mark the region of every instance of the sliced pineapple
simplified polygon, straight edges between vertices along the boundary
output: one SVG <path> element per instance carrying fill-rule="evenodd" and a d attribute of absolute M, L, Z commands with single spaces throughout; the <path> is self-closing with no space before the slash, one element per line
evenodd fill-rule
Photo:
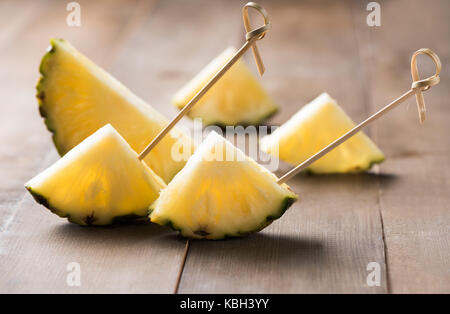
<path fill-rule="evenodd" d="M 26 187 L 38 203 L 43 205 L 61 217 L 67 217 L 71 222 L 82 225 L 107 225 L 119 220 L 148 216 L 148 208 L 159 195 L 160 190 L 166 186 L 162 179 L 155 174 L 147 165 L 139 161 L 136 154 L 126 142 L 111 125 L 106 125 L 75 147 L 54 164 L 25 184 Z"/>
<path fill-rule="evenodd" d="M 299 164 L 344 134 L 356 125 L 343 110 L 327 93 L 323 93 L 296 113 L 293 117 L 271 134 L 261 139 L 260 144 L 262 150 L 281 159 L 293 165 Z M 383 153 L 363 132 L 359 132 L 348 140 L 311 165 L 307 169 L 314 173 L 342 173 L 364 171 L 368 169 L 375 163 L 381 163 L 384 159 Z"/>
<path fill-rule="evenodd" d="M 167 225 L 179 231 L 185 237 L 209 239 L 218 239 L 245 235 L 249 233 L 258 231 L 269 225 L 273 220 L 277 219 L 297 200 L 297 196 L 292 192 L 286 184 L 278 185 L 276 176 L 258 164 L 215 132 L 211 132 L 182 169 L 161 193 L 160 197 L 151 207 L 150 221 L 163 225 Z"/>
<path fill-rule="evenodd" d="M 201 118 L 204 124 L 209 125 L 215 124 L 224 126 L 231 125 L 258 125 L 277 112 L 278 107 L 263 88 L 258 80 L 251 72 L 243 61 L 239 60 L 202 98 L 189 112 L 188 116 L 192 118 Z M 218 56 L 197 75 L 180 90 L 173 97 L 173 104 L 180 109 L 184 107 L 200 90 L 229 60 L 236 52 L 236 48 L 230 47 Z"/>
<path fill-rule="evenodd" d="M 43 117 L 48 128 L 53 134 L 53 139 L 58 152 L 63 155 L 101 127 L 108 123 L 112 124 L 131 146 L 135 151 L 140 152 L 161 130 L 169 122 L 166 118 L 134 94 L 114 78 L 83 55 L 64 39 L 52 39 L 50 51 L 42 58 L 40 69 L 42 76 L 37 86 L 37 95 L 40 106 L 40 112 Z M 161 177 L 167 182 L 182 168 L 193 149 L 192 140 L 174 128 L 145 159 L 146 163 Z M 171 153 L 173 146 L 178 150 L 184 150 L 174 158 Z M 179 156 L 188 156 L 180 159 Z"/>

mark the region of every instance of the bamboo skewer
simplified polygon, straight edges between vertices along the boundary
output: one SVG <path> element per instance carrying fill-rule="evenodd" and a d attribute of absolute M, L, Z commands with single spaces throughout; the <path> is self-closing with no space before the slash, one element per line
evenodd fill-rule
<path fill-rule="evenodd" d="M 362 129 L 402 103 L 411 96 L 415 94 L 419 115 L 420 123 L 424 122 L 426 115 L 426 109 L 423 95 L 423 91 L 427 90 L 432 86 L 438 84 L 440 80 L 439 76 L 442 66 L 439 58 L 431 49 L 423 48 L 416 51 L 413 55 L 411 61 L 411 71 L 413 82 L 410 89 L 402 95 L 363 121 L 339 138 L 334 141 L 312 156 L 285 174 L 277 180 L 277 184 L 282 184 L 290 179 L 335 148 L 356 134 Z M 254 58 L 260 75 L 264 74 L 265 68 L 255 42 L 261 40 L 271 28 L 267 12 L 258 3 L 250 2 L 244 6 L 242 11 L 244 24 L 246 31 L 246 41 L 240 49 L 235 54 L 179 112 L 169 123 L 150 143 L 138 156 L 138 160 L 143 160 L 148 154 L 163 138 L 189 111 L 220 78 L 238 61 L 249 48 L 252 48 Z M 429 56 L 434 62 L 436 69 L 435 74 L 425 79 L 420 80 L 418 72 L 417 61 L 417 56 L 421 54 Z M 256 10 L 264 17 L 264 25 L 252 31 L 248 13 L 249 7 Z"/>
<path fill-rule="evenodd" d="M 413 95 L 416 95 L 416 100 L 418 108 L 420 122 L 423 123 L 425 116 L 425 104 L 423 94 L 422 92 L 439 83 L 439 76 L 441 69 L 441 62 L 438 56 L 434 52 L 427 48 L 423 48 L 414 53 L 411 60 L 411 70 L 413 81 L 411 89 L 359 124 L 342 136 L 300 164 L 278 179 L 277 183 L 282 184 L 296 175 L 320 158 L 350 138 L 357 133 L 363 128 L 388 112 L 400 104 Z M 420 54 L 424 54 L 430 57 L 433 61 L 437 70 L 434 75 L 425 79 L 421 80 L 419 78 L 416 58 Z"/>
<path fill-rule="evenodd" d="M 260 75 L 263 75 L 264 71 L 264 66 L 256 46 L 256 42 L 264 37 L 267 31 L 271 30 L 271 25 L 269 21 L 268 15 L 264 8 L 253 2 L 248 2 L 243 8 L 243 12 L 244 25 L 247 32 L 246 35 L 246 41 L 240 49 L 235 54 L 208 82 L 183 108 L 155 138 L 151 142 L 138 156 L 138 160 L 143 160 L 147 155 L 163 138 L 176 124 L 201 98 L 243 55 L 251 46 L 256 64 Z M 258 11 L 264 17 L 264 25 L 254 30 L 251 30 L 248 13 L 248 8 L 252 8 Z"/>

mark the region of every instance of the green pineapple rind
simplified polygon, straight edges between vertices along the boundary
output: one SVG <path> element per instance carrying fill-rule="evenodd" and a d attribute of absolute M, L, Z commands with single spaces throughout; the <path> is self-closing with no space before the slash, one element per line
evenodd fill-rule
<path fill-rule="evenodd" d="M 330 175 L 339 175 L 352 174 L 356 174 L 364 172 L 370 170 L 374 165 L 379 164 L 380 164 L 385 161 L 385 157 L 384 156 L 378 159 L 372 160 L 364 167 L 360 167 L 344 172 L 329 172 L 325 173 L 321 172 L 317 172 L 308 167 L 304 170 L 301 172 L 310 175 L 317 175 L 317 176 L 325 174 Z"/>
<path fill-rule="evenodd" d="M 75 219 L 68 213 L 61 210 L 51 204 L 47 198 L 29 186 L 25 186 L 25 187 L 35 200 L 36 202 L 50 210 L 53 213 L 62 218 L 66 218 L 70 222 L 82 226 L 104 226 L 122 224 L 132 222 L 147 217 L 147 214 L 138 215 L 136 213 L 119 216 L 112 217 L 110 222 L 108 222 L 101 224 L 96 223 L 95 215 L 93 212 L 89 215 L 86 216 L 84 220 Z M 147 209 L 135 211 L 138 212 L 147 213 Z"/>
<path fill-rule="evenodd" d="M 48 114 L 46 108 L 48 105 L 46 102 L 46 80 L 49 75 L 48 71 L 50 66 L 51 61 L 58 49 L 57 45 L 66 41 L 63 39 L 56 39 L 54 38 L 50 40 L 50 46 L 46 54 L 42 57 L 39 69 L 41 76 L 36 86 L 36 97 L 38 101 L 39 108 L 39 112 L 41 116 L 44 120 L 47 130 L 52 134 L 52 140 L 56 149 L 60 156 L 63 156 L 67 151 L 61 146 L 57 142 L 56 138 L 57 130 L 53 127 L 51 118 Z"/>
<path fill-rule="evenodd" d="M 279 112 L 279 108 L 277 107 L 271 111 L 261 117 L 257 118 L 254 122 L 244 121 L 238 121 L 234 123 L 230 124 L 225 124 L 221 122 L 215 122 L 203 123 L 204 127 L 211 126 L 217 126 L 222 129 L 224 129 L 228 126 L 241 126 L 245 127 L 250 126 L 257 126 L 262 125 L 265 121 L 269 119 L 275 115 Z M 187 116 L 192 119 L 198 118 L 196 116 L 192 116 L 192 114 L 188 112 Z M 205 119 L 201 118 L 203 122 L 203 120 Z M 178 108 L 181 109 L 183 108 Z"/>
<path fill-rule="evenodd" d="M 181 236 L 191 239 L 208 240 L 223 240 L 231 238 L 242 237 L 258 232 L 270 225 L 274 221 L 280 218 L 298 199 L 296 195 L 292 193 L 284 198 L 281 205 L 279 209 L 272 214 L 266 217 L 260 225 L 255 228 L 247 230 L 241 231 L 237 231 L 233 234 L 224 234 L 220 236 L 214 237 L 210 237 L 206 236 L 202 237 L 192 237 L 191 235 L 184 232 L 182 227 L 177 225 L 170 219 L 166 219 L 164 222 L 158 223 L 162 226 L 166 226 L 170 228 L 175 231 L 179 232 Z M 149 213 L 150 218 L 153 210 L 150 206 Z"/>

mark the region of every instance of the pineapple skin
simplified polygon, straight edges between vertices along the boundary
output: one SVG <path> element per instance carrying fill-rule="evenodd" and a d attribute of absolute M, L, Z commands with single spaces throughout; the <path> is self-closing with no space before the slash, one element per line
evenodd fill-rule
<path fill-rule="evenodd" d="M 128 223 L 136 221 L 140 219 L 144 219 L 144 217 L 135 214 L 131 214 L 120 216 L 115 216 L 110 224 L 105 225 L 101 225 L 95 224 L 91 216 L 87 215 L 83 220 L 75 219 L 68 213 L 61 210 L 55 207 L 41 194 L 37 192 L 32 188 L 28 186 L 24 186 L 28 191 L 36 202 L 50 210 L 51 212 L 61 218 L 65 218 L 71 223 L 76 224 L 82 226 L 94 226 L 99 227 L 111 225 L 122 224 Z"/>
<path fill-rule="evenodd" d="M 52 140 L 55 147 L 57 151 L 60 156 L 64 155 L 62 148 L 57 144 L 56 139 L 56 131 L 51 124 L 50 120 L 47 115 L 45 108 L 45 99 L 44 82 L 46 77 L 45 66 L 52 57 L 55 52 L 55 47 L 52 43 L 47 52 L 43 57 L 40 64 L 39 68 L 39 72 L 41 76 L 36 86 L 36 97 L 38 101 L 38 107 L 40 116 L 44 119 L 44 122 L 48 131 L 52 134 Z"/>
<path fill-rule="evenodd" d="M 266 228 L 273 222 L 283 216 L 286 211 L 297 201 L 298 201 L 298 197 L 291 195 L 293 196 L 286 196 L 281 205 L 279 209 L 274 214 L 267 216 L 263 222 L 257 227 L 252 229 L 238 231 L 236 234 L 227 234 L 225 233 L 220 236 L 216 237 L 212 237 L 208 235 L 201 235 L 197 234 L 194 236 L 183 232 L 183 228 L 178 226 L 170 219 L 166 219 L 164 223 L 158 223 L 159 225 L 168 227 L 173 230 L 179 232 L 182 237 L 190 239 L 203 240 L 223 240 L 230 239 L 238 237 L 244 237 L 260 231 Z M 149 218 L 151 216 L 153 208 L 152 205 L 149 209 Z"/>

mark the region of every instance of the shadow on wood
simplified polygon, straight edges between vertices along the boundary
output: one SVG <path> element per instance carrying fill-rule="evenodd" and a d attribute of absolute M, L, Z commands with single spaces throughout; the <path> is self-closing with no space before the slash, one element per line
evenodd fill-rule
<path fill-rule="evenodd" d="M 318 175 L 305 172 L 298 175 L 291 179 L 291 184 L 295 183 L 299 183 L 306 182 L 314 184 L 326 184 L 330 185 L 337 184 L 347 184 L 351 185 L 356 182 L 362 184 L 369 184 L 376 183 L 377 181 L 384 185 L 393 184 L 399 179 L 397 175 L 388 173 L 380 173 L 368 172 L 360 173 L 338 174 L 322 174 Z"/>
<path fill-rule="evenodd" d="M 196 254 L 196 252 L 201 252 L 203 260 L 209 260 L 213 262 L 218 259 L 225 259 L 232 263 L 236 263 L 252 265 L 258 261 L 258 267 L 262 267 L 272 265 L 274 259 L 288 264 L 293 263 L 297 265 L 311 262 L 311 258 L 320 263 L 320 257 L 323 256 L 323 248 L 322 243 L 314 239 L 302 239 L 294 237 L 275 235 L 264 233 L 257 233 L 244 237 L 218 241 L 206 240 L 191 240 L 190 250 L 189 254 Z"/>
<path fill-rule="evenodd" d="M 157 242 L 162 245 L 167 241 L 173 244 L 175 241 L 182 242 L 186 241 L 176 236 L 175 233 L 169 229 L 155 224 L 148 221 L 136 221 L 138 222 L 101 227 L 85 227 L 72 224 L 69 223 L 57 226 L 51 230 L 53 236 L 59 236 L 63 239 L 75 239 L 81 243 L 94 241 L 105 244 L 116 245 L 128 245 L 131 243 L 143 243 L 151 241 L 153 243 Z"/>

